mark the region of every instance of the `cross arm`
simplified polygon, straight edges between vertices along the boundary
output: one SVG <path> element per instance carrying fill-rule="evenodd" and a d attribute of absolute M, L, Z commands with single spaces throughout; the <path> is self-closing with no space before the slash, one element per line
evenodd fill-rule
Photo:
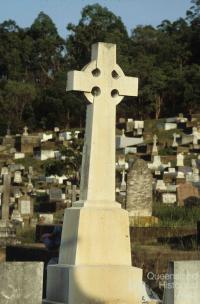
<path fill-rule="evenodd" d="M 117 87 L 120 96 L 138 96 L 138 78 L 133 77 L 129 77 L 125 76 L 126 77 L 120 78 L 120 79 L 117 83 Z"/>
<path fill-rule="evenodd" d="M 92 88 L 91 73 L 84 71 L 75 71 L 77 70 L 68 72 L 67 81 L 67 87 L 66 91 L 78 91 L 87 92 L 91 92 Z"/>

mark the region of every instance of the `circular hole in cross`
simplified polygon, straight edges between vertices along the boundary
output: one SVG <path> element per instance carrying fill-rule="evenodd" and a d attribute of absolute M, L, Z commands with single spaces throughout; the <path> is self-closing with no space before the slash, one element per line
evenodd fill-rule
<path fill-rule="evenodd" d="M 99 96 L 101 93 L 101 91 L 99 87 L 95 86 L 96 87 L 93 87 L 91 92 L 93 96 Z"/>
<path fill-rule="evenodd" d="M 119 95 L 119 91 L 115 89 L 114 88 L 111 92 L 111 96 L 114 98 L 118 97 Z"/>
<path fill-rule="evenodd" d="M 112 72 L 112 76 L 114 79 L 118 79 L 119 78 L 119 74 L 114 70 Z"/>
<path fill-rule="evenodd" d="M 98 68 L 97 68 L 93 70 L 92 73 L 93 76 L 96 77 L 100 76 L 101 72 Z"/>

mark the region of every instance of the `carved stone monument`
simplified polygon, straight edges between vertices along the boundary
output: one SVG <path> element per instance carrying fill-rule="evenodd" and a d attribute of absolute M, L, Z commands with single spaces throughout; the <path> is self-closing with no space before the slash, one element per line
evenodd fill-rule
<path fill-rule="evenodd" d="M 142 159 L 137 159 L 129 170 L 127 177 L 127 185 L 126 208 L 129 213 L 130 221 L 130 225 L 149 226 L 155 224 L 158 220 L 157 218 L 152 216 L 152 176 L 151 172 L 148 168 L 147 163 Z"/>
<path fill-rule="evenodd" d="M 115 131 L 116 105 L 126 96 L 136 96 L 138 88 L 138 78 L 126 77 L 121 69 L 116 63 L 116 45 L 104 43 L 98 43 L 92 46 L 92 58 L 90 63 L 84 67 L 82 71 L 74 71 L 68 73 L 67 91 L 74 90 L 83 92 L 90 103 L 87 107 L 86 132 L 82 164 L 80 200 L 74 203 L 72 207 L 65 210 L 62 238 L 58 265 L 52 265 L 48 267 L 47 282 L 47 298 L 43 303 L 77 304 L 102 303 L 141 304 L 142 298 L 142 269 L 131 267 L 131 256 L 128 212 L 122 209 L 115 199 Z"/>

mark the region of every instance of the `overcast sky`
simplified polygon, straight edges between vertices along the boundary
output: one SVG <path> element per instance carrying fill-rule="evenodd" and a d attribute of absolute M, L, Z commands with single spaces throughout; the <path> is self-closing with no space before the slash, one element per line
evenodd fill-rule
<path fill-rule="evenodd" d="M 0 0 L 0 22 L 10 19 L 15 20 L 19 26 L 24 27 L 30 26 L 41 10 L 42 11 L 50 16 L 56 25 L 59 32 L 62 37 L 66 37 L 67 34 L 66 25 L 71 22 L 76 24 L 80 18 L 82 8 L 88 4 L 98 3 L 101 5 L 106 7 L 118 16 L 121 16 L 122 20 L 129 31 L 138 25 L 143 25 L 150 24 L 157 27 L 163 20 L 167 19 L 171 21 L 175 21 L 180 17 L 185 17 L 185 11 L 191 7 L 191 0 L 102 0 L 98 1 L 88 0 Z"/>

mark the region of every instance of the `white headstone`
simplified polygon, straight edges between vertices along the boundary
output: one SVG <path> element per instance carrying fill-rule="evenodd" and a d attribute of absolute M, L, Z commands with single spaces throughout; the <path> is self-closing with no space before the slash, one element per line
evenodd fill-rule
<path fill-rule="evenodd" d="M 20 152 L 16 152 L 14 155 L 14 159 L 24 159 L 25 157 L 25 153 Z"/>
<path fill-rule="evenodd" d="M 30 215 L 31 213 L 31 203 L 30 199 L 27 198 L 25 199 L 26 198 L 20 200 L 20 210 L 19 210 L 21 215 L 23 216 L 26 215 Z"/>
<path fill-rule="evenodd" d="M 22 182 L 22 178 L 21 171 L 16 171 L 14 174 L 14 183 L 19 184 L 23 183 Z"/>
<path fill-rule="evenodd" d="M 40 222 L 42 220 L 43 223 L 48 224 L 52 224 L 54 220 L 54 215 L 52 214 L 46 213 L 43 213 L 39 214 L 39 216 Z"/>
<path fill-rule="evenodd" d="M 162 200 L 164 204 L 175 204 L 177 200 L 176 195 L 176 193 L 163 193 L 162 196 Z"/>
<path fill-rule="evenodd" d="M 177 167 L 181 167 L 184 166 L 184 157 L 183 153 L 178 153 L 177 156 L 177 165 L 176 163 Z"/>

